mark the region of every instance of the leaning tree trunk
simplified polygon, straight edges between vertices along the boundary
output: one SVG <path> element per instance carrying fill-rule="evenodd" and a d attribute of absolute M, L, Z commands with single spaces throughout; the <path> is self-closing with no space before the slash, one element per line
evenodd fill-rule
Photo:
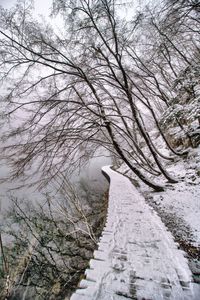
<path fill-rule="evenodd" d="M 159 191 L 164 191 L 164 190 L 163 186 L 160 186 L 156 184 L 151 181 L 146 177 L 135 167 L 131 164 L 131 163 L 126 157 L 121 149 L 121 148 L 115 139 L 114 134 L 113 134 L 111 126 L 109 121 L 106 120 L 105 123 L 106 128 L 111 139 L 114 147 L 117 152 L 122 159 L 126 164 L 134 173 L 137 176 L 146 184 L 150 187 L 154 189 L 154 190 L 158 192 Z"/>
<path fill-rule="evenodd" d="M 175 183 L 178 181 L 173 178 L 172 178 L 165 168 L 164 168 L 159 160 L 158 156 L 151 143 L 150 139 L 145 131 L 145 130 L 142 125 L 138 117 L 138 113 L 135 108 L 133 103 L 132 98 L 129 93 L 128 97 L 132 111 L 133 116 L 140 131 L 141 135 L 145 141 L 158 167 L 161 172 L 170 183 Z"/>

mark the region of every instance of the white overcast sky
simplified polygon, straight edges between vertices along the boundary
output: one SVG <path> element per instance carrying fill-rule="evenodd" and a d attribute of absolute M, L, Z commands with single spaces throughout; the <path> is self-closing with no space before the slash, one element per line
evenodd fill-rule
<path fill-rule="evenodd" d="M 39 15 L 42 15 L 46 17 L 47 19 L 50 14 L 51 10 L 51 8 L 53 0 L 34 0 L 35 14 L 34 14 L 37 19 Z M 126 2 L 129 4 L 131 4 L 131 7 L 124 9 L 124 13 L 122 7 L 121 9 L 121 13 L 120 13 L 123 17 L 125 16 L 126 18 L 133 15 L 133 11 L 134 11 L 141 8 L 141 7 L 150 2 L 152 2 L 152 0 L 130 0 Z M 0 5 L 4 7 L 5 8 L 10 8 L 18 1 L 16 0 L 0 0 Z M 63 24 L 61 20 L 61 17 L 56 17 L 56 19 L 52 20 L 51 19 L 51 23 L 60 27 L 60 25 L 64 25 Z M 157 3 L 157 0 L 153 0 L 156 1 Z"/>
<path fill-rule="evenodd" d="M 54 0 L 34 0 L 34 4 L 35 10 L 34 16 L 37 17 L 40 15 L 47 17 L 49 16 L 51 12 L 51 8 L 52 2 Z M 17 0 L 0 0 L 0 5 L 4 7 L 5 8 L 10 8 L 17 3 Z"/>
<path fill-rule="evenodd" d="M 35 10 L 36 14 L 41 14 L 47 16 L 50 14 L 50 9 L 52 2 L 52 0 L 35 0 L 34 2 Z M 13 6 L 17 1 L 18 0 L 0 0 L 0 4 L 5 8 L 9 8 Z"/>
<path fill-rule="evenodd" d="M 57 16 L 53 18 L 47 18 L 49 17 L 51 12 L 51 8 L 53 0 L 34 0 L 34 5 L 35 11 L 33 15 L 35 19 L 41 19 L 41 17 L 45 17 L 45 19 L 53 25 L 56 33 L 60 32 L 61 29 L 61 32 L 63 27 L 64 29 L 64 24 L 63 20 L 61 16 Z M 5 8 L 9 9 L 17 3 L 17 0 L 0 0 L 0 5 Z"/>

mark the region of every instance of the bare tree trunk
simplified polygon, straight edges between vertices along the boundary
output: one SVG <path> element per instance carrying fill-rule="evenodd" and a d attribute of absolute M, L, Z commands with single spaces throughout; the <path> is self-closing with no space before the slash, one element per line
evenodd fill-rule
<path fill-rule="evenodd" d="M 131 163 L 125 156 L 123 153 L 123 152 L 120 147 L 116 141 L 112 132 L 112 129 L 110 125 L 109 121 L 105 121 L 105 125 L 111 139 L 114 147 L 117 152 L 122 159 L 127 165 L 134 173 L 137 176 L 146 184 L 150 187 L 154 189 L 156 191 L 164 191 L 164 190 L 163 186 L 160 186 L 155 184 L 142 174 L 139 170 L 134 167 Z"/>

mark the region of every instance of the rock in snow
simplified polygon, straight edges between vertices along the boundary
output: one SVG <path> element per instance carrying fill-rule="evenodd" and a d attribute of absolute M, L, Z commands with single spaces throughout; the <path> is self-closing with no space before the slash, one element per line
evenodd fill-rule
<path fill-rule="evenodd" d="M 176 300 L 200 300 L 200 286 L 192 281 L 192 275 L 188 266 L 188 262 L 184 252 L 178 248 L 171 234 L 167 229 L 155 211 L 146 203 L 144 198 L 136 189 L 126 177 L 110 169 L 110 167 L 103 167 L 103 172 L 107 174 L 110 179 L 109 200 L 108 215 L 106 224 L 99 243 L 98 249 L 94 254 L 94 258 L 90 262 L 90 266 L 85 273 L 85 279 L 81 281 L 79 287 L 76 292 L 72 295 L 71 300 L 126 300 L 124 299 L 151 300 L 171 299 Z"/>

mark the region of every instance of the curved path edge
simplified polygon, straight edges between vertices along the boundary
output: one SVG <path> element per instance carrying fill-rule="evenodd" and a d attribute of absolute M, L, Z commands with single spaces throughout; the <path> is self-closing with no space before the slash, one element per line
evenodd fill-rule
<path fill-rule="evenodd" d="M 145 300 L 200 300 L 200 286 L 192 282 L 192 274 L 188 266 L 188 262 L 184 252 L 179 249 L 172 236 L 163 223 L 155 211 L 146 203 L 144 198 L 126 177 L 114 171 L 108 166 L 102 168 L 102 172 L 110 182 L 109 193 L 109 201 L 107 219 L 102 235 L 98 244 L 98 250 L 94 251 L 94 258 L 90 260 L 90 266 L 85 272 L 85 279 L 81 280 L 79 287 L 69 300 L 126 300 L 130 299 Z"/>

